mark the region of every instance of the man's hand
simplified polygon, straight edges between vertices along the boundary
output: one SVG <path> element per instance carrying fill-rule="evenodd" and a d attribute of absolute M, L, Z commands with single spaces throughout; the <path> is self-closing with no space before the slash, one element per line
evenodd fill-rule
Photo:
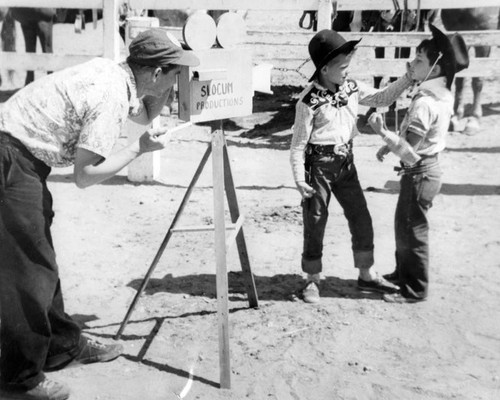
<path fill-rule="evenodd" d="M 376 154 L 376 158 L 381 162 L 383 162 L 385 157 L 389 152 L 390 154 L 390 150 L 388 146 L 384 145 L 378 150 Z"/>
<path fill-rule="evenodd" d="M 383 136 L 383 135 L 382 131 L 385 129 L 385 125 L 383 117 L 380 113 L 375 112 L 373 113 L 372 113 L 368 119 L 368 122 L 374 131 L 379 135 Z"/>
<path fill-rule="evenodd" d="M 297 182 L 296 183 L 297 189 L 298 189 L 303 199 L 310 198 L 317 192 L 309 185 L 304 181 L 299 181 Z"/>
<path fill-rule="evenodd" d="M 139 139 L 139 150 L 141 154 L 158 150 L 164 149 L 169 141 L 170 137 L 168 133 L 169 128 L 165 126 L 151 129 L 150 129 L 143 134 Z"/>

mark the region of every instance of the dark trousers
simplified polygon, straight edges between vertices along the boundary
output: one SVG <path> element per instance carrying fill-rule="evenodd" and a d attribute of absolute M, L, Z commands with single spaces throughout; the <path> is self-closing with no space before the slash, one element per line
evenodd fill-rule
<path fill-rule="evenodd" d="M 1 321 L 0 334 L 0 383 L 6 387 L 16 389 L 31 389 L 44 379 L 43 369 L 66 365 L 80 352 L 80 328 L 69 316 L 65 314 L 57 264 L 50 229 L 54 214 L 52 208 L 52 197 L 47 187 L 46 179 L 50 171 L 49 167 L 31 155 L 21 143 L 0 131 L 0 317 Z"/>
<path fill-rule="evenodd" d="M 38 21 L 36 22 L 22 23 L 21 26 L 25 42 L 25 50 L 29 53 L 36 53 L 37 38 L 39 38 L 43 53 L 53 53 L 52 44 L 53 21 Z M 25 81 L 25 86 L 33 81 L 34 81 L 34 71 L 28 69 Z"/>
<path fill-rule="evenodd" d="M 52 53 L 53 51 L 52 37 L 53 31 L 53 21 L 56 14 L 56 10 L 51 8 L 38 8 L 16 7 L 11 7 L 10 11 L 14 19 L 20 22 L 25 42 L 25 50 L 29 53 L 36 53 L 37 39 L 39 39 L 41 47 L 43 53 Z M 34 80 L 34 71 L 28 70 L 25 82 L 26 85 Z"/>
<path fill-rule="evenodd" d="M 441 170 L 435 159 L 424 160 L 419 173 L 411 173 L 403 174 L 400 184 L 400 193 L 396 209 L 395 218 L 396 258 L 396 268 L 398 272 L 402 296 L 419 299 L 427 298 L 429 279 L 429 225 L 426 212 L 431 208 L 434 197 L 438 194 L 441 187 Z M 432 163 L 431 167 L 425 169 L 425 163 Z"/>
<path fill-rule="evenodd" d="M 306 182 L 315 189 L 316 193 L 310 198 L 306 199 L 302 202 L 304 231 L 304 244 L 302 258 L 302 270 L 307 273 L 314 274 L 322 271 L 323 240 L 329 213 L 328 207 L 333 193 L 343 210 L 350 229 L 355 268 L 370 268 L 373 264 L 373 232 L 372 221 L 362 189 L 361 189 L 353 159 L 352 152 L 345 156 L 330 154 L 313 154 L 306 154 Z"/>

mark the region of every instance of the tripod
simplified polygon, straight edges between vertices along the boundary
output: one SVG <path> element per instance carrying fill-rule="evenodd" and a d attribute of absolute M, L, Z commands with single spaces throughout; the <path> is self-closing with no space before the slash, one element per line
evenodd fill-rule
<path fill-rule="evenodd" d="M 173 234 L 177 232 L 191 232 L 214 231 L 215 235 L 216 285 L 218 313 L 220 381 L 221 388 L 230 388 L 230 365 L 228 319 L 228 295 L 227 250 L 232 243 L 236 241 L 250 308 L 258 308 L 258 298 L 253 275 L 250 266 L 247 249 L 242 227 L 244 219 L 239 210 L 223 128 L 223 123 L 221 119 L 220 129 L 212 130 L 211 141 L 199 164 L 161 245 L 154 258 L 114 338 L 120 338 L 140 297 L 148 283 Z M 208 160 L 212 153 L 212 168 L 213 180 L 214 226 L 188 227 L 177 227 L 177 223 Z M 224 192 L 225 192 L 232 224 L 226 227 L 224 216 Z"/>

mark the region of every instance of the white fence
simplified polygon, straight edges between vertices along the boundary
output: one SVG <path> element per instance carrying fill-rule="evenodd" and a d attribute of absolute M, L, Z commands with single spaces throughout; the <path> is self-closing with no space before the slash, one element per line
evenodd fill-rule
<path fill-rule="evenodd" d="M 394 9 L 393 0 L 195 0 L 127 0 L 131 8 L 157 9 L 161 10 L 176 9 L 206 9 L 261 10 L 276 13 L 287 11 L 318 10 L 318 29 L 330 28 L 332 11 Z M 120 38 L 118 32 L 118 5 L 123 0 L 43 0 L 43 6 L 54 8 L 93 8 L 103 9 L 103 53 L 90 55 L 0 53 L 0 69 L 22 69 L 23 65 L 29 65 L 32 70 L 57 70 L 79 63 L 96 56 L 102 56 L 114 59 L 120 59 Z M 248 45 L 253 50 L 255 62 L 269 62 L 282 71 L 296 71 L 307 57 L 307 44 L 312 35 L 311 31 L 303 31 L 253 30 L 249 27 Z M 343 33 L 346 39 L 363 38 L 359 47 L 415 47 L 428 33 L 403 32 L 405 33 Z M 405 60 L 390 59 L 375 59 L 372 52 L 365 52 L 366 56 L 357 59 L 351 70 L 351 75 L 361 77 L 398 75 L 404 68 Z M 470 67 L 459 74 L 461 76 L 497 76 L 500 69 L 500 58 L 494 54 L 491 58 L 471 58 Z M 467 44 L 472 45 L 500 46 L 500 30 L 491 31 L 471 31 L 461 32 Z M 500 6 L 500 0 L 439 0 L 439 8 L 489 7 Z M 0 0 L 0 7 L 18 6 L 23 7 L 40 7 L 40 0 Z M 408 9 L 423 9 L 436 7 L 436 0 L 407 0 Z"/>
<path fill-rule="evenodd" d="M 119 0 L 0 0 L 0 7 L 40 7 L 42 1 L 44 7 L 52 8 L 81 9 L 103 9 L 103 53 L 90 55 L 60 54 L 40 54 L 4 52 L 0 52 L 0 69 L 23 69 L 23 66 L 29 65 L 31 70 L 53 71 L 71 66 L 86 61 L 92 57 L 101 56 L 113 59 L 118 60 L 120 56 L 120 41 L 118 19 L 118 10 Z"/>

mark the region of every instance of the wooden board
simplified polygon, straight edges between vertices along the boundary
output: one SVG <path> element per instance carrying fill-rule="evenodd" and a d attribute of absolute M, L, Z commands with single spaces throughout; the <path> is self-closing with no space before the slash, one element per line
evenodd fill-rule
<path fill-rule="evenodd" d="M 43 3 L 43 7 L 52 8 L 59 8 L 82 9 L 102 9 L 105 0 L 70 0 L 72 1 L 64 0 L 0 0 L 0 7 L 40 7 L 41 3 Z"/>
<path fill-rule="evenodd" d="M 361 38 L 361 42 L 357 46 L 358 48 L 365 47 L 394 47 L 417 46 L 423 39 L 427 39 L 431 37 L 430 32 L 395 32 L 385 33 L 379 32 L 375 33 L 361 32 L 341 32 L 342 36 L 347 40 L 357 40 Z M 292 31 L 294 32 L 283 31 L 249 30 L 247 42 L 257 46 L 263 45 L 276 46 L 307 46 L 314 33 L 309 31 Z M 500 30 L 491 30 L 487 31 L 459 31 L 468 46 L 484 45 L 495 46 L 500 46 Z"/>
<path fill-rule="evenodd" d="M 167 0 L 129 0 L 130 8 L 163 9 L 208 9 L 219 10 L 223 9 L 246 10 L 311 10 L 318 9 L 319 3 L 326 0 Z M 478 0 L 474 1 L 468 0 L 420 0 L 420 5 L 421 9 L 444 8 L 490 7 L 495 7 L 499 5 L 497 0 Z M 369 10 L 392 9 L 394 8 L 393 0 L 337 0 L 337 8 L 339 11 L 344 10 Z M 419 0 L 408 0 L 408 8 L 413 9 L 417 9 Z M 401 9 L 403 6 L 403 1 L 399 1 Z M 33 2 L 37 0 L 30 0 Z"/>
<path fill-rule="evenodd" d="M 232 48 L 245 42 L 247 36 L 246 33 L 246 24 L 244 20 L 240 15 L 233 12 L 228 12 L 221 15 L 217 20 L 217 36 L 216 40 L 220 47 L 225 48 Z"/>
<path fill-rule="evenodd" d="M 210 121 L 248 115 L 252 114 L 253 89 L 252 84 L 252 53 L 248 48 L 240 47 L 236 49 L 222 49 L 218 48 L 202 51 L 196 53 L 200 61 L 200 66 L 182 69 L 178 80 L 179 100 L 179 117 L 184 120 L 194 122 Z M 204 77 L 198 80 L 196 76 Z"/>
<path fill-rule="evenodd" d="M 354 78 L 364 78 L 374 76 L 400 76 L 405 72 L 407 59 L 377 59 L 360 57 L 356 56 L 349 68 L 349 75 Z M 492 77 L 497 76 L 500 69 L 500 58 L 471 58 L 469 67 L 461 72 L 456 76 L 465 77 Z M 284 58 L 272 58 L 276 70 L 284 70 L 290 73 L 294 70 L 304 75 L 304 78 L 309 78 L 314 71 L 314 66 L 310 60 L 304 66 L 304 59 Z"/>
<path fill-rule="evenodd" d="M 184 41 L 189 48 L 195 51 L 209 49 L 215 44 L 216 38 L 216 24 L 212 17 L 202 11 L 198 11 L 188 17 L 188 18 L 183 28 L 183 35 Z"/>
<path fill-rule="evenodd" d="M 75 65 L 88 61 L 95 57 L 101 57 L 103 54 L 89 55 L 73 55 L 46 53 L 42 54 L 38 53 L 24 53 L 4 52 L 0 52 L 0 68 L 5 69 L 22 69 L 27 67 L 28 65 L 30 70 L 48 71 L 55 71 Z"/>

